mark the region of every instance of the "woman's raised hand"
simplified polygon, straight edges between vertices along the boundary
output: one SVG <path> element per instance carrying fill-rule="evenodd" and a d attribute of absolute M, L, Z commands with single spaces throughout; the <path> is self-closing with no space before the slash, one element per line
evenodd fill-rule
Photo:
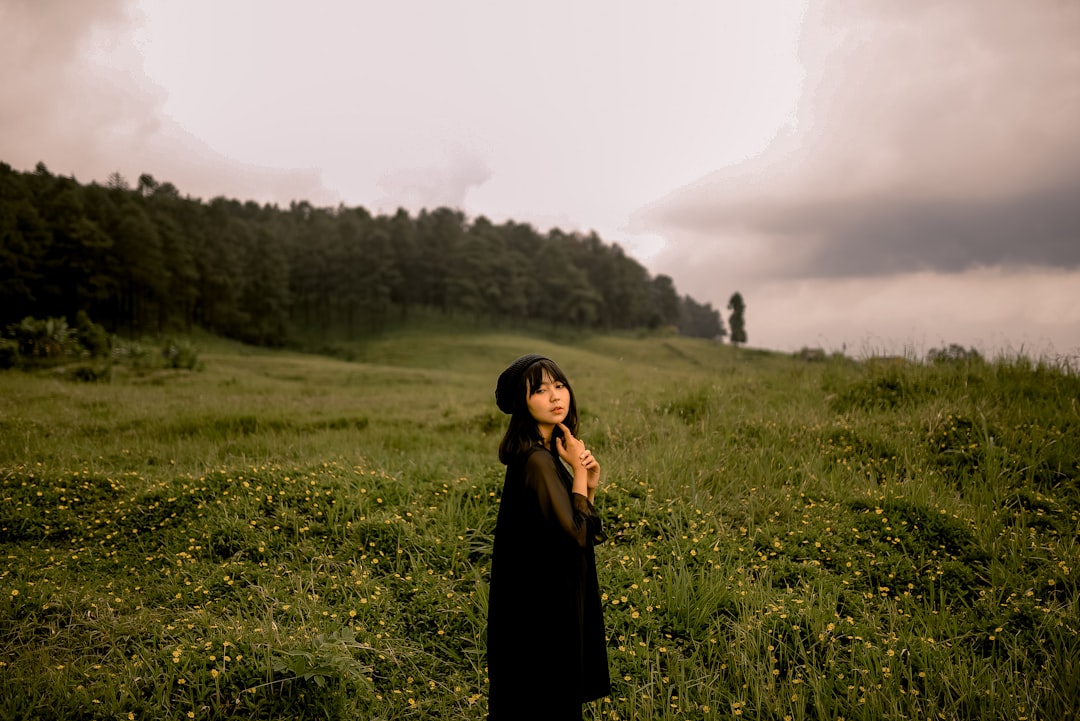
<path fill-rule="evenodd" d="M 557 423 L 563 434 L 556 440 L 557 450 L 561 458 L 573 468 L 582 468 L 587 472 L 588 487 L 593 490 L 597 487 L 600 477 L 600 466 L 590 451 L 586 449 L 583 442 L 572 435 L 567 427 L 562 423 Z"/>

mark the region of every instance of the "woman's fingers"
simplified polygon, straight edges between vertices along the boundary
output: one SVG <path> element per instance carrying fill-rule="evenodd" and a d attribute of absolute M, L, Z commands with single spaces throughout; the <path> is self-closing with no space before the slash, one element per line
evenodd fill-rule
<path fill-rule="evenodd" d="M 584 443 L 579 439 L 575 438 L 566 426 L 562 422 L 555 424 L 561 429 L 562 433 L 558 440 L 558 449 L 568 463 L 572 463 L 575 456 L 578 463 L 587 470 L 591 472 L 598 470 L 599 465 L 593 456 L 591 451 L 584 447 Z"/>
<path fill-rule="evenodd" d="M 575 438 L 568 428 L 562 423 L 560 422 L 556 425 L 561 429 L 562 433 L 561 438 L 564 442 L 566 448 L 573 450 L 575 444 L 583 450 L 584 450 L 582 442 L 579 439 Z"/>

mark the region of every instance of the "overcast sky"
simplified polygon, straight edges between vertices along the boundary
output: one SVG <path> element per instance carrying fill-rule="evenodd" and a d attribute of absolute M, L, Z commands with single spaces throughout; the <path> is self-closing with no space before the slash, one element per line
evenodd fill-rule
<path fill-rule="evenodd" d="M 263 202 L 361 205 L 376 213 L 447 205 L 490 218 L 588 232 L 623 246 L 653 272 L 671 274 L 679 290 L 723 310 L 733 291 L 745 296 L 750 345 L 787 351 L 814 345 L 851 354 L 915 352 L 955 342 L 991 353 L 1080 354 L 1080 21 L 1080 4 L 1071 0 L 883 0 L 731 0 L 509 3 L 496 0 L 311 0 L 0 0 L 0 160 L 24 171 L 39 163 L 84 182 L 149 173 L 194 197 L 226 196 Z"/>

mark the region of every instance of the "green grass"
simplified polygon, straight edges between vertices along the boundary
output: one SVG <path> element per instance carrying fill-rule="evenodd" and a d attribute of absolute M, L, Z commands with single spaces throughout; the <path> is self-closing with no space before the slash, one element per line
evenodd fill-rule
<path fill-rule="evenodd" d="M 109 383 L 75 383 L 50 372 L 0 374 L 0 719 L 196 719 L 261 718 L 481 719 L 485 714 L 484 624 L 491 539 L 503 473 L 494 454 L 505 422 L 492 403 L 495 377 L 511 359 L 529 350 L 553 355 L 570 375 L 580 400 L 583 437 L 603 464 L 605 481 L 596 499 L 611 538 L 597 553 L 606 610 L 614 694 L 586 709 L 596 719 L 1061 719 L 1080 714 L 1080 379 L 1066 368 L 1019 359 L 926 365 L 906 360 L 812 362 L 673 337 L 524 338 L 506 333 L 404 333 L 333 349 L 351 360 L 255 349 L 199 337 L 203 370 L 136 373 L 117 366 Z"/>

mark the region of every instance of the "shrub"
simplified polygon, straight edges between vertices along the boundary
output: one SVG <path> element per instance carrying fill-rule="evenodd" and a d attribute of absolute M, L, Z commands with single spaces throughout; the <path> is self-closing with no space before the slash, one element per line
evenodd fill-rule
<path fill-rule="evenodd" d="M 153 365 L 150 349 L 137 341 L 121 339 L 117 339 L 111 350 L 111 358 L 116 362 L 124 363 L 136 369 L 150 369 Z"/>
<path fill-rule="evenodd" d="M 73 330 L 69 328 L 66 320 L 61 317 L 52 317 L 42 320 L 28 316 L 19 323 L 9 326 L 8 333 L 18 345 L 18 351 L 24 361 L 32 365 L 45 365 L 56 362 L 64 358 L 79 355 L 80 348 Z"/>
<path fill-rule="evenodd" d="M 169 338 L 163 341 L 159 349 L 135 340 L 116 339 L 111 351 L 111 357 L 113 361 L 125 364 L 138 372 L 146 372 L 161 369 L 197 370 L 200 366 L 197 349 L 194 344 L 187 340 L 177 340 Z"/>
<path fill-rule="evenodd" d="M 93 357 L 107 357 L 111 349 L 111 340 L 108 334 L 102 326 L 93 322 L 84 310 L 80 310 L 76 316 L 76 337 L 83 348 Z"/>
<path fill-rule="evenodd" d="M 824 350 L 820 348 L 811 348 L 805 346 L 793 355 L 795 358 L 801 360 L 809 362 L 820 362 L 826 360 L 826 354 Z"/>
<path fill-rule="evenodd" d="M 16 341 L 9 339 L 0 339 L 0 369 L 10 369 L 18 367 L 21 363 L 21 359 L 19 351 L 19 346 Z"/>
<path fill-rule="evenodd" d="M 51 367 L 74 360 L 92 358 L 108 358 L 112 343 L 110 336 L 101 325 L 94 323 L 84 311 L 80 310 L 76 317 L 76 326 L 71 328 L 64 317 L 51 317 L 41 320 L 28 315 L 20 323 L 7 326 L 7 338 L 0 339 L 0 369 L 19 367 Z M 102 370 L 101 366 L 87 367 L 73 370 L 73 377 L 84 378 L 89 371 L 93 380 L 107 379 L 108 369 Z"/>
<path fill-rule="evenodd" d="M 103 363 L 87 363 L 79 364 L 70 370 L 70 378 L 80 381 L 87 382 L 109 382 L 111 379 L 112 365 L 108 362 Z"/>
<path fill-rule="evenodd" d="M 168 368 L 178 369 L 195 370 L 199 363 L 197 349 L 190 341 L 186 340 L 177 341 L 173 339 L 167 339 L 162 348 L 162 355 Z"/>
<path fill-rule="evenodd" d="M 927 360 L 932 363 L 936 364 L 954 362 L 977 361 L 983 361 L 982 355 L 975 348 L 967 349 L 957 343 L 951 343 L 946 347 L 935 349 L 931 349 L 927 354 Z"/>

